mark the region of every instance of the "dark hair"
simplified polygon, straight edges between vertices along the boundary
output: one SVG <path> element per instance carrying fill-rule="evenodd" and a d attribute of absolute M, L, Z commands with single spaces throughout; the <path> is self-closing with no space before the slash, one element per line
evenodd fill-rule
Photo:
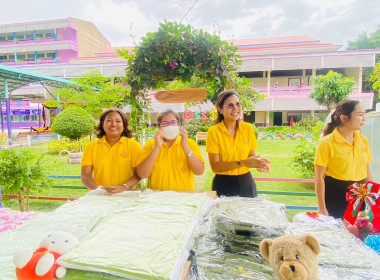
<path fill-rule="evenodd" d="M 170 114 L 174 115 L 176 119 L 178 122 L 179 125 L 180 123 L 180 118 L 178 114 L 174 111 L 170 109 L 167 109 L 167 110 L 158 114 L 157 118 L 158 124 L 160 124 L 163 117 L 169 114 Z"/>
<path fill-rule="evenodd" d="M 104 123 L 106 116 L 110 113 L 115 112 L 119 114 L 123 122 L 123 131 L 121 135 L 122 136 L 124 136 L 128 138 L 132 138 L 133 134 L 131 130 L 129 129 L 128 128 L 128 121 L 124 112 L 121 110 L 117 108 L 111 108 L 107 110 L 100 116 L 100 120 L 99 123 L 97 127 L 95 127 L 95 136 L 96 134 L 97 138 L 101 138 L 106 134 L 103 128 Z"/>
<path fill-rule="evenodd" d="M 225 90 L 218 95 L 216 102 L 216 107 L 219 108 L 223 108 L 225 101 L 225 100 L 231 96 L 235 95 L 235 96 L 239 97 L 237 93 L 232 90 Z M 224 120 L 224 116 L 218 111 L 220 110 L 217 110 L 217 114 L 218 114 L 217 118 L 214 122 L 214 124 L 217 124 Z"/>
<path fill-rule="evenodd" d="M 356 105 L 360 103 L 358 100 L 354 100 L 349 99 L 342 101 L 336 107 L 334 112 L 331 116 L 331 122 L 327 124 L 323 132 L 325 136 L 333 132 L 334 129 L 342 125 L 342 122 L 340 118 L 341 115 L 344 115 L 348 117 L 348 119 L 351 119 L 351 115 L 352 113 L 355 109 Z"/>

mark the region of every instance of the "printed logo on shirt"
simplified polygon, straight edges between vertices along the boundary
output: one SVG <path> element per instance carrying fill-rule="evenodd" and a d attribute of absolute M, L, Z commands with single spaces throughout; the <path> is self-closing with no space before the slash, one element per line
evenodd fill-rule
<path fill-rule="evenodd" d="M 120 156 L 123 158 L 127 158 L 127 156 L 128 158 L 127 153 L 123 152 L 123 154 L 122 152 Z"/>

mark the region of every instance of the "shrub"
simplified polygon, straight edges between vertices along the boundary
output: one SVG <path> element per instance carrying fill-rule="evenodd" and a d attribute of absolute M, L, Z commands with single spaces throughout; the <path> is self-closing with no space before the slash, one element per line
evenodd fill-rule
<path fill-rule="evenodd" d="M 73 106 L 68 108 L 64 110 L 59 114 L 57 115 L 52 124 L 51 129 L 55 132 L 63 136 L 70 138 L 71 140 L 78 139 L 83 136 L 89 135 L 94 129 L 95 119 L 88 113 L 84 109 L 77 107 Z"/>
<path fill-rule="evenodd" d="M 192 119 L 194 120 L 187 121 L 184 125 L 188 133 L 188 137 L 194 140 L 195 140 L 197 131 L 198 132 L 207 132 L 209 128 L 213 125 L 213 121 L 209 119 L 202 120 L 198 120 Z"/>
<path fill-rule="evenodd" d="M 291 167 L 299 171 L 307 178 L 313 178 L 314 176 L 314 162 L 316 146 L 315 142 L 311 142 L 306 140 L 302 140 L 300 144 L 296 146 L 296 154 L 292 155 L 290 161 L 291 159 Z"/>
<path fill-rule="evenodd" d="M 14 149 L 0 151 L 0 184 L 2 187 L 1 191 L 5 194 L 18 194 L 19 205 L 21 211 L 29 210 L 29 196 L 32 191 L 38 192 L 44 189 L 52 187 L 52 182 L 47 175 L 47 170 L 42 159 L 43 155 L 37 158 L 27 151 L 18 151 Z"/>
<path fill-rule="evenodd" d="M 59 140 L 58 139 L 54 139 L 44 144 L 47 149 L 49 154 L 57 155 L 63 150 L 67 150 L 71 152 L 82 152 L 86 146 L 90 141 L 90 136 L 87 136 L 80 139 L 75 140 L 71 140 L 68 138 L 63 138 Z"/>

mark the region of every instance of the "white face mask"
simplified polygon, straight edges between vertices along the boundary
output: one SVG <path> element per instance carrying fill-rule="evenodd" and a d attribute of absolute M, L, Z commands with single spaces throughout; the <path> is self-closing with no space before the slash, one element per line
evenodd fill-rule
<path fill-rule="evenodd" d="M 170 126 L 164 127 L 163 132 L 163 137 L 169 140 L 175 139 L 178 134 L 179 130 L 179 127 L 175 125 L 176 126 Z"/>

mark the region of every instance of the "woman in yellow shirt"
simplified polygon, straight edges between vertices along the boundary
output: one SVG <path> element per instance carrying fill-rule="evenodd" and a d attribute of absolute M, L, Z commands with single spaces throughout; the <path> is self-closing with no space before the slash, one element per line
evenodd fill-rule
<path fill-rule="evenodd" d="M 194 175 L 201 175 L 204 170 L 204 163 L 198 146 L 192 139 L 188 139 L 188 135 L 186 129 L 179 126 L 179 117 L 177 113 L 171 110 L 168 110 L 158 115 L 159 130 L 156 132 L 154 140 L 149 140 L 143 148 L 142 154 L 139 161 L 137 172 L 140 178 L 148 178 L 148 188 L 166 190 L 194 190 Z M 182 134 L 179 136 L 179 131 Z"/>
<path fill-rule="evenodd" d="M 99 125 L 95 128 L 95 133 L 99 139 L 88 144 L 84 151 L 81 163 L 81 182 L 90 190 L 94 190 L 98 188 L 104 188 L 109 194 L 119 193 L 130 189 L 137 184 L 140 180 L 136 172 L 137 162 L 141 152 L 141 147 L 139 143 L 132 139 L 132 131 L 128 129 L 128 122 L 124 112 L 119 109 L 113 108 L 106 111 L 101 115 Z"/>
<path fill-rule="evenodd" d="M 372 160 L 372 156 L 369 148 L 368 139 L 356 131 L 362 129 L 366 120 L 364 107 L 356 100 L 345 100 L 338 104 L 331 118 L 324 131 L 324 136 L 318 143 L 314 162 L 315 166 L 315 187 L 318 203 L 318 213 L 325 215 L 330 215 L 336 218 L 342 218 L 347 207 L 346 195 L 349 186 L 356 182 L 364 183 L 369 180 L 373 180 L 369 164 Z"/>
<path fill-rule="evenodd" d="M 216 191 L 218 196 L 230 196 L 257 197 L 256 185 L 250 172 L 250 168 L 256 168 L 260 171 L 269 172 L 269 165 L 270 161 L 266 159 L 261 159 L 254 153 L 258 146 L 253 128 L 251 124 L 240 121 L 242 113 L 242 107 L 238 95 L 233 91 L 228 90 L 219 94 L 216 103 L 218 114 L 215 124 L 208 131 L 208 135 L 206 145 L 206 151 L 208 152 L 210 164 L 215 176 L 212 183 L 212 190 Z"/>

